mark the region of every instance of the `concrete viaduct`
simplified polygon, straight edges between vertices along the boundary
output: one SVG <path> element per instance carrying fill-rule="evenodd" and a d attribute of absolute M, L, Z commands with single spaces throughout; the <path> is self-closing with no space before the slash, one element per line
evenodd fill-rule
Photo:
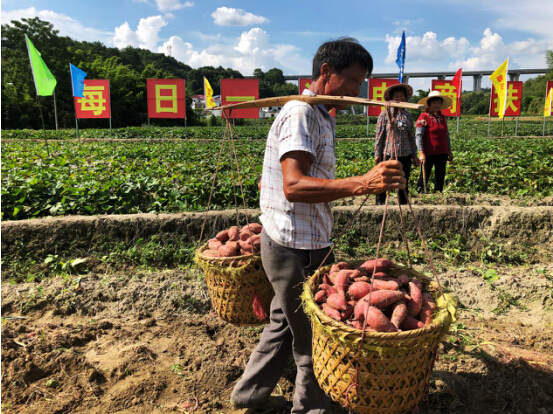
<path fill-rule="evenodd" d="M 446 79 L 446 77 L 453 77 L 456 72 L 418 72 L 414 73 L 404 73 L 404 82 L 408 83 L 409 78 L 427 78 Z M 545 68 L 543 69 L 514 69 L 508 70 L 509 80 L 518 82 L 520 75 L 538 75 L 547 73 L 550 69 Z M 483 71 L 463 71 L 463 77 L 472 76 L 473 78 L 473 91 L 478 93 L 481 89 L 481 83 L 483 76 L 488 76 L 492 74 L 494 70 L 485 70 Z M 372 74 L 372 78 L 381 78 L 394 79 L 398 77 L 398 72 L 391 73 L 376 73 Z M 293 80 L 297 81 L 300 78 L 311 78 L 311 75 L 292 75 L 288 76 L 284 76 L 285 80 Z"/>

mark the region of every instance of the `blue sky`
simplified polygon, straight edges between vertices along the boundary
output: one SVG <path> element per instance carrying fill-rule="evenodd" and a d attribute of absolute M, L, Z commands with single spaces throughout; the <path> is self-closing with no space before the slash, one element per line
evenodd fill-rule
<path fill-rule="evenodd" d="M 461 67 L 465 70 L 494 69 L 510 56 L 510 68 L 545 68 L 545 50 L 553 50 L 553 6 L 549 0 L 455 0 L 367 1 L 363 2 L 290 0 L 257 1 L 137 0 L 46 0 L 1 0 L 1 24 L 26 17 L 39 17 L 52 23 L 61 34 L 78 40 L 99 41 L 110 47 L 141 47 L 156 52 L 166 53 L 195 68 L 208 65 L 230 67 L 250 76 L 257 67 L 266 71 L 274 67 L 281 68 L 286 75 L 303 75 L 311 73 L 311 59 L 321 42 L 343 36 L 356 37 L 374 57 L 376 73 L 396 71 L 395 58 L 402 31 L 406 30 L 407 46 L 406 72 L 429 71 L 453 71 Z M 416 88 L 429 88 L 430 80 L 412 78 L 409 83 Z M 470 89 L 472 83 L 470 78 L 465 78 L 464 89 Z M 489 86 L 489 80 L 483 79 L 483 86 Z"/>

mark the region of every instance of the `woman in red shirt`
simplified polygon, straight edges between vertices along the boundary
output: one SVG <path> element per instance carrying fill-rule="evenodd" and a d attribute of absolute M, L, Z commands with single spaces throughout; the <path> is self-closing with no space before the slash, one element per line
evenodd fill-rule
<path fill-rule="evenodd" d="M 416 143 L 420 160 L 423 164 L 425 180 L 424 185 L 426 185 L 433 167 L 435 167 L 434 190 L 441 192 L 443 191 L 447 161 L 453 161 L 453 155 L 451 149 L 450 138 L 446 118 L 441 111 L 450 107 L 452 103 L 452 99 L 446 95 L 442 95 L 440 91 L 431 91 L 429 96 L 419 101 L 418 103 L 426 106 L 426 111 L 419 116 L 416 123 Z M 423 175 L 422 173 L 416 186 L 422 191 L 423 186 Z"/>

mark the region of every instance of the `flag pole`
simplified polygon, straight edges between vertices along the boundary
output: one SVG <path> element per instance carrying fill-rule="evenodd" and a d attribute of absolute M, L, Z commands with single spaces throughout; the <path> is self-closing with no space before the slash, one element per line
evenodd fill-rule
<path fill-rule="evenodd" d="M 43 131 L 44 138 L 47 151 L 47 155 L 49 159 L 50 158 L 48 140 L 46 134 L 45 125 L 43 116 L 42 111 L 38 97 L 38 94 L 36 100 L 36 101 L 39 108 L 41 120 L 42 121 Z"/>
<path fill-rule="evenodd" d="M 56 132 L 59 128 L 58 127 L 58 118 L 57 114 L 56 99 L 55 88 L 53 91 L 54 106 L 55 116 L 55 120 Z"/>

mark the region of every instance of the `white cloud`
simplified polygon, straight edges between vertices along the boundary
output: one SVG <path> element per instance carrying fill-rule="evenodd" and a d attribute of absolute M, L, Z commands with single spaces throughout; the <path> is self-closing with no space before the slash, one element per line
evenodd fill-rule
<path fill-rule="evenodd" d="M 225 7 L 221 7 L 211 14 L 215 24 L 221 26 L 249 26 L 261 24 L 270 22 L 269 20 L 262 16 L 258 16 L 240 9 L 230 8 Z"/>
<path fill-rule="evenodd" d="M 115 46 L 119 48 L 123 48 L 129 46 L 138 47 L 139 42 L 137 37 L 135 33 L 131 30 L 127 22 L 126 22 L 115 29 L 115 34 L 113 39 Z"/>
<path fill-rule="evenodd" d="M 182 3 L 178 0 L 156 0 L 156 3 L 159 11 L 163 12 L 170 11 L 178 10 L 190 7 L 193 7 L 193 3 L 189 1 Z"/>
<path fill-rule="evenodd" d="M 140 19 L 136 32 L 131 29 L 127 22 L 116 28 L 115 29 L 115 34 L 113 41 L 116 47 L 121 48 L 128 46 L 138 47 L 154 51 L 159 40 L 159 33 L 160 29 L 168 24 L 162 16 L 150 16 L 150 17 Z"/>
<path fill-rule="evenodd" d="M 477 45 L 471 46 L 470 42 L 464 37 L 459 38 L 451 37 L 440 40 L 437 34 L 429 31 L 422 36 L 410 36 L 406 38 L 407 46 L 406 72 L 426 71 L 435 72 L 445 70 L 452 71 L 462 67 L 465 71 L 494 69 L 502 63 L 506 58 L 510 56 L 509 68 L 545 67 L 544 57 L 546 50 L 551 49 L 547 40 L 538 40 L 530 38 L 505 44 L 501 35 L 487 27 Z M 388 44 L 388 53 L 384 63 L 388 66 L 379 70 L 395 70 L 395 62 L 397 55 L 397 49 L 401 40 L 401 36 L 393 36 L 387 35 L 386 40 Z"/>
<path fill-rule="evenodd" d="M 108 45 L 112 45 L 113 32 L 100 30 L 84 26 L 82 23 L 66 15 L 49 10 L 38 10 L 33 7 L 25 9 L 21 9 L 6 11 L 2 10 L 1 15 L 2 24 L 7 24 L 13 20 L 20 20 L 23 18 L 32 18 L 37 17 L 42 20 L 47 21 L 53 24 L 55 30 L 58 30 L 61 36 L 67 36 L 80 41 L 99 41 Z"/>
<path fill-rule="evenodd" d="M 175 15 L 173 13 L 167 12 L 169 13 L 165 13 L 164 16 L 167 19 L 175 19 Z"/>
<path fill-rule="evenodd" d="M 215 43 L 203 50 L 197 50 L 191 43 L 185 42 L 179 37 L 174 36 L 157 49 L 159 53 L 167 53 L 167 46 L 171 46 L 171 53 L 173 57 L 195 68 L 204 66 L 227 67 L 240 71 L 244 75 L 252 75 L 255 68 L 260 68 L 264 71 L 277 67 L 282 69 L 286 73 L 301 74 L 310 73 L 311 62 L 300 54 L 300 50 L 295 46 L 287 44 L 271 44 L 269 35 L 260 28 L 255 28 L 242 33 L 239 39 L 231 40 L 227 43 Z"/>
<path fill-rule="evenodd" d="M 428 66 L 428 61 L 439 62 L 443 61 L 446 57 L 461 57 L 465 52 L 469 45 L 469 41 L 463 37 L 457 39 L 450 37 L 442 41 L 438 40 L 437 34 L 430 31 L 421 36 L 406 36 L 406 61 L 410 64 L 414 63 L 419 64 L 423 62 Z M 384 62 L 390 65 L 394 64 L 397 57 L 397 50 L 401 41 L 401 36 L 391 36 L 387 35 L 386 40 L 388 43 L 388 54 Z"/>

